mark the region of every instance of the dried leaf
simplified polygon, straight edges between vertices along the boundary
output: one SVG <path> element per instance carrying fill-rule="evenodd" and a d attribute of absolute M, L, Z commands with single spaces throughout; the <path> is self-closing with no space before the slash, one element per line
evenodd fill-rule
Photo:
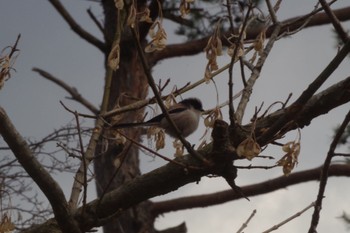
<path fill-rule="evenodd" d="M 284 175 L 288 176 L 294 168 L 298 163 L 298 159 L 300 152 L 301 147 L 300 142 L 300 130 L 299 132 L 299 136 L 297 140 L 292 141 L 288 142 L 282 146 L 282 150 L 287 153 L 276 163 L 276 164 L 283 167 L 283 171 Z"/>
<path fill-rule="evenodd" d="M 179 157 L 183 156 L 184 152 L 184 148 L 182 143 L 177 139 L 173 142 L 173 146 L 176 150 L 174 155 L 175 157 Z"/>
<path fill-rule="evenodd" d="M 124 1 L 122 0 L 114 0 L 115 4 L 115 6 L 118 10 L 122 10 L 124 7 Z"/>
<path fill-rule="evenodd" d="M 156 20 L 151 27 L 149 31 L 149 34 L 152 39 L 150 43 L 145 47 L 145 52 L 149 53 L 157 50 L 161 50 L 165 48 L 166 46 L 167 39 L 167 35 L 160 21 L 158 20 Z"/>
<path fill-rule="evenodd" d="M 114 139 L 115 143 L 120 145 L 124 145 L 126 142 L 127 141 L 125 137 L 119 133 L 117 132 L 119 131 L 115 131 L 113 132 L 114 134 Z"/>
<path fill-rule="evenodd" d="M 14 229 L 15 231 L 15 227 L 11 220 L 11 217 L 8 216 L 6 212 L 2 217 L 0 224 L 0 233 L 9 233 L 13 231 Z"/>
<path fill-rule="evenodd" d="M 0 58 L 0 91 L 4 85 L 5 81 L 6 81 L 10 78 L 11 78 L 10 70 L 12 69 L 12 65 L 14 64 L 15 58 L 11 60 L 9 56 L 10 55 L 5 55 L 1 57 Z"/>
<path fill-rule="evenodd" d="M 195 3 L 194 2 L 194 0 L 181 0 L 179 9 L 180 11 L 181 17 L 184 18 L 190 13 L 190 8 L 191 4 Z"/>
<path fill-rule="evenodd" d="M 266 39 L 266 30 L 262 30 L 259 35 L 257 39 L 258 40 L 255 40 L 254 44 L 254 48 L 258 53 L 261 57 L 262 51 L 263 53 L 264 43 Z"/>
<path fill-rule="evenodd" d="M 260 154 L 261 150 L 261 148 L 259 144 L 251 137 L 249 137 L 242 141 L 237 148 L 236 153 L 237 151 L 238 156 L 247 158 L 249 160 L 253 159 L 255 157 Z"/>
<path fill-rule="evenodd" d="M 135 26 L 136 22 L 137 11 L 135 6 L 134 3 L 133 1 L 133 3 L 130 7 L 128 16 L 127 21 L 127 25 L 133 27 Z"/>
<path fill-rule="evenodd" d="M 113 163 L 114 167 L 118 169 L 121 165 L 121 161 L 120 158 L 118 158 L 114 160 Z"/>
<path fill-rule="evenodd" d="M 237 47 L 237 51 L 235 57 L 235 61 L 237 61 L 240 57 L 244 55 L 244 51 L 242 45 L 241 46 L 240 45 L 238 49 Z M 227 53 L 231 58 L 234 54 L 236 48 L 236 44 L 232 44 L 228 49 Z"/>
<path fill-rule="evenodd" d="M 216 109 L 212 109 L 214 110 L 210 112 L 204 120 L 204 123 L 206 127 L 213 128 L 215 121 L 219 119 L 222 120 L 222 113 L 220 108 L 214 108 Z"/>
<path fill-rule="evenodd" d="M 120 57 L 120 48 L 119 43 L 115 43 L 115 44 L 110 53 L 108 57 L 108 64 L 112 70 L 116 71 L 119 67 Z"/>
<path fill-rule="evenodd" d="M 139 13 L 140 15 L 138 16 L 139 20 L 139 22 L 144 22 L 151 23 L 153 22 L 151 18 L 150 17 L 150 12 L 149 8 L 146 8 L 143 12 Z"/>
<path fill-rule="evenodd" d="M 206 80 L 207 78 L 209 79 L 211 73 L 219 68 L 217 62 L 217 56 L 223 55 L 222 54 L 222 43 L 221 39 L 220 30 L 221 21 L 220 20 L 217 24 L 216 28 L 213 35 L 210 37 L 204 50 L 206 53 L 206 57 L 208 61 L 205 72 L 205 76 Z"/>
<path fill-rule="evenodd" d="M 164 148 L 165 146 L 165 134 L 164 130 L 159 130 L 159 132 L 155 135 L 156 145 L 156 149 L 157 151 Z"/>

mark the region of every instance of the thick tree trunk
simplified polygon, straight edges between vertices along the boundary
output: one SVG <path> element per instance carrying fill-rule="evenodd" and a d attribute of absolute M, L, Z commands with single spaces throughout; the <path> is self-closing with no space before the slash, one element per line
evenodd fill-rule
<path fill-rule="evenodd" d="M 105 129 L 96 152 L 97 159 L 94 162 L 96 178 L 97 192 L 100 197 L 107 191 L 117 188 L 126 182 L 140 175 L 138 152 L 138 148 L 127 142 L 122 149 L 117 145 L 117 141 L 112 139 L 115 133 Z M 124 31 L 121 40 L 121 56 L 119 68 L 113 75 L 108 110 L 114 109 L 117 105 L 122 106 L 132 103 L 136 99 L 145 99 L 148 93 L 148 84 L 134 44 L 132 38 L 128 38 L 128 33 Z M 153 232 L 153 221 L 150 215 L 147 207 L 150 203 L 143 203 L 130 209 L 104 226 L 104 233 L 124 233 Z M 105 39 L 110 48 L 114 36 L 117 23 L 116 9 L 113 0 L 106 0 L 102 2 L 105 15 Z M 143 111 L 126 113 L 111 120 L 112 123 L 118 122 L 132 122 L 143 113 Z M 129 137 L 138 140 L 140 136 L 138 130 L 130 129 L 127 133 Z M 112 153 L 102 153 L 107 150 Z M 107 60 L 108 54 L 105 55 Z"/>

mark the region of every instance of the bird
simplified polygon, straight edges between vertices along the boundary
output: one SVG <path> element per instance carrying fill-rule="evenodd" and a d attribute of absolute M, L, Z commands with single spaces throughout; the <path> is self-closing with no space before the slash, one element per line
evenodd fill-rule
<path fill-rule="evenodd" d="M 203 109 L 202 103 L 199 99 L 195 98 L 186 98 L 180 102 L 175 104 L 168 109 L 168 113 L 170 117 L 177 127 L 183 137 L 186 137 L 193 133 L 198 127 L 201 114 L 204 110 Z M 163 113 L 156 116 L 145 122 L 128 123 L 116 124 L 111 127 L 113 129 L 127 128 L 134 127 L 144 127 L 155 126 L 164 129 L 167 134 L 176 139 L 178 136 L 175 130 L 165 117 L 164 113 Z"/>

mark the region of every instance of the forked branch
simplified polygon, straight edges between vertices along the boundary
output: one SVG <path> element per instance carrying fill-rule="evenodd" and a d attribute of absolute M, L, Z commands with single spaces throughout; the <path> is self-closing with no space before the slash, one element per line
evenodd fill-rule
<path fill-rule="evenodd" d="M 75 33 L 88 42 L 96 47 L 104 53 L 107 51 L 107 47 L 105 43 L 101 41 L 97 38 L 88 32 L 80 26 L 68 12 L 59 0 L 49 0 L 50 3 L 54 6 L 57 11 L 64 19 Z"/>

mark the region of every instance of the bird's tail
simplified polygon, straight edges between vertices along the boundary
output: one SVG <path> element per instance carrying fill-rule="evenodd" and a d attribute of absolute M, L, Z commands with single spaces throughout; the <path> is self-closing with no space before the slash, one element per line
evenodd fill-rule
<path fill-rule="evenodd" d="M 158 123 L 152 122 L 137 122 L 135 123 L 127 123 L 115 124 L 110 127 L 112 129 L 131 128 L 136 127 L 140 127 L 156 125 Z"/>

